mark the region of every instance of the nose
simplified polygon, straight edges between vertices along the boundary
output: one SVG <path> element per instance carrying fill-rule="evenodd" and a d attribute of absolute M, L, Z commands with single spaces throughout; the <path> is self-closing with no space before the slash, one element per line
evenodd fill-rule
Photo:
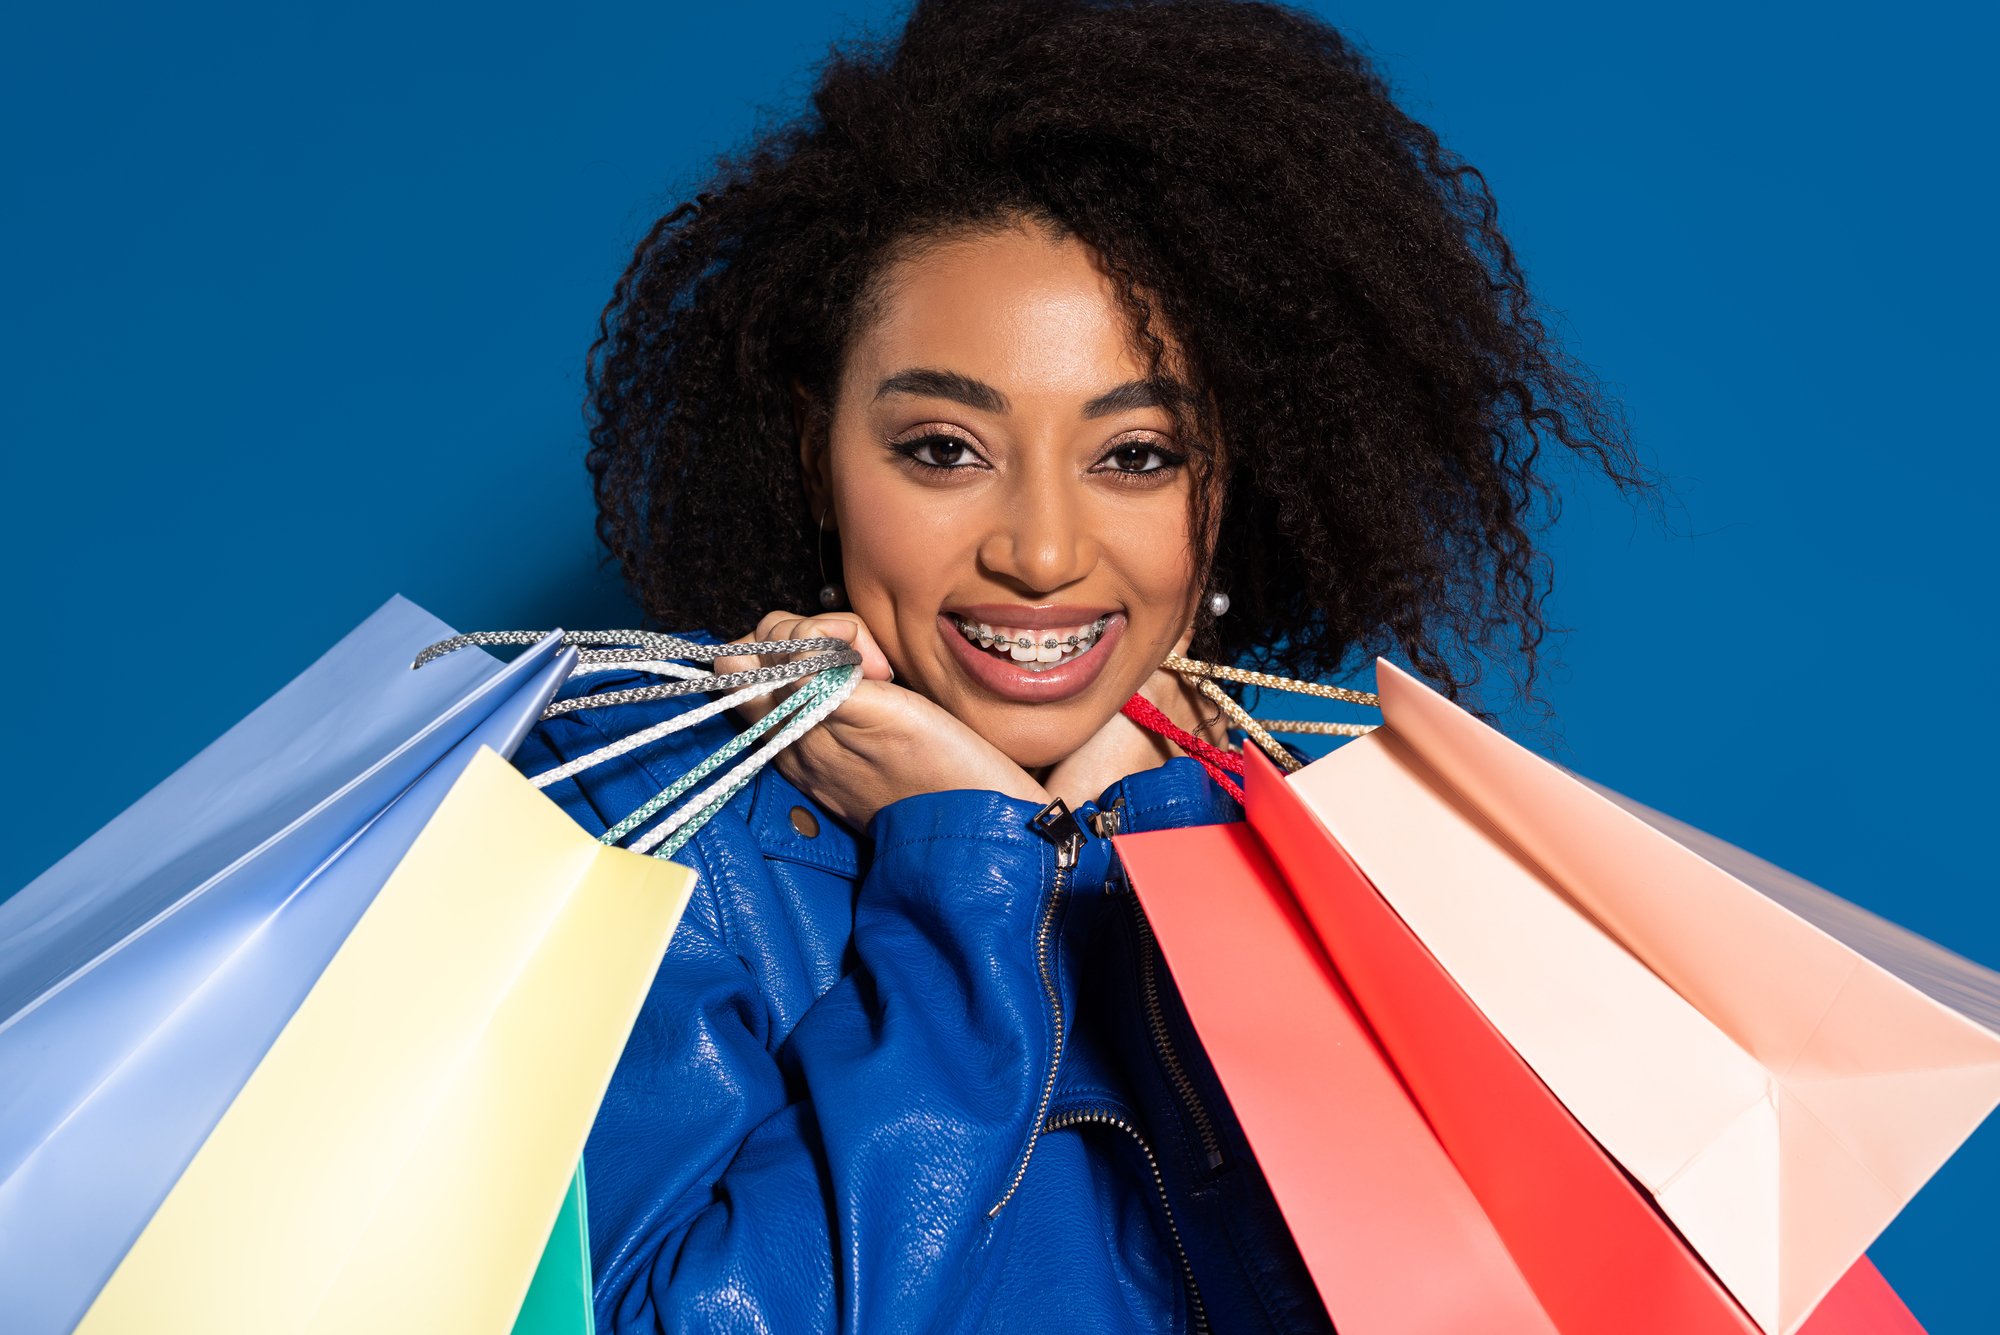
<path fill-rule="evenodd" d="M 997 497 L 999 510 L 987 520 L 990 530 L 979 546 L 979 559 L 988 572 L 1016 584 L 1029 594 L 1051 593 L 1074 584 L 1094 570 L 1100 555 L 1099 543 L 1089 527 L 1087 506 L 1078 489 L 1040 471 L 1023 474 Z"/>

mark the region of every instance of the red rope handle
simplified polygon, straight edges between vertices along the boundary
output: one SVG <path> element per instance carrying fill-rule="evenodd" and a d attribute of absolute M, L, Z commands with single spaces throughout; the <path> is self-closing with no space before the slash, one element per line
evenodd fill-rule
<path fill-rule="evenodd" d="M 1139 694 L 1133 694 L 1120 711 L 1139 726 L 1177 744 L 1204 767 L 1213 779 L 1242 805 L 1245 793 L 1238 782 L 1243 774 L 1243 761 L 1240 756 L 1232 754 L 1196 737 L 1172 722 L 1159 708 Z"/>

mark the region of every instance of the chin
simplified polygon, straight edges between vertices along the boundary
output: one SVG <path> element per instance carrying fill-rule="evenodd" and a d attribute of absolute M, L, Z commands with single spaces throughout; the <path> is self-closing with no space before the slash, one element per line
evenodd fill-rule
<path fill-rule="evenodd" d="M 1051 766 L 1069 757 L 1082 745 L 1088 734 L 1077 730 L 1074 726 L 1060 727 L 1051 726 L 1053 720 L 1011 720 L 1000 717 L 980 720 L 975 726 L 976 730 L 1017 765 L 1030 772 Z"/>

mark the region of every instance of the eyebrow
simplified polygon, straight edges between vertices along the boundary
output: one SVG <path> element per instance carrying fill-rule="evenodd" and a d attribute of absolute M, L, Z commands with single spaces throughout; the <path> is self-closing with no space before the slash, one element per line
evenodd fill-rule
<path fill-rule="evenodd" d="M 1152 377 L 1128 382 L 1090 400 L 1084 406 L 1082 414 L 1086 420 L 1140 408 L 1164 406 L 1180 398 L 1185 392 L 1178 383 L 1166 377 Z"/>
<path fill-rule="evenodd" d="M 875 395 L 876 400 L 894 394 L 942 398 L 987 412 L 1002 413 L 1009 411 L 1009 402 L 1004 394 L 983 382 L 956 372 L 929 368 L 910 368 L 890 375 L 881 381 Z"/>
<path fill-rule="evenodd" d="M 986 383 L 960 373 L 934 368 L 910 368 L 882 379 L 874 397 L 878 399 L 894 394 L 942 398 L 986 412 L 1007 413 L 1011 404 L 1004 394 Z M 1092 419 L 1145 407 L 1163 406 L 1186 393 L 1179 383 L 1164 376 L 1129 381 L 1084 403 L 1081 416 Z"/>

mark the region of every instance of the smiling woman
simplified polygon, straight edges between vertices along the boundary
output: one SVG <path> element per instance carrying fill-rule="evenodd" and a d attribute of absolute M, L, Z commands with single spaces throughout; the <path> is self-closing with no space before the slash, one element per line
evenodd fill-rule
<path fill-rule="evenodd" d="M 890 297 L 852 344 L 826 446 L 806 460 L 815 495 L 830 495 L 836 515 L 869 516 L 841 545 L 848 597 L 861 620 L 894 641 L 883 645 L 908 685 L 942 704 L 1025 766 L 1046 767 L 1064 756 L 1132 693 L 1191 626 L 1194 549 L 1186 529 L 1190 506 L 1186 462 L 1161 398 L 1136 360 L 1114 288 L 1081 243 L 1028 223 L 933 249 L 890 270 Z M 1011 651 L 973 653 L 961 622 Z M 1062 663 L 1056 639 L 1090 636 L 1092 647 Z M 953 368 L 945 375 L 881 371 L 916 361 Z M 1121 669 L 1106 676 L 1103 665 L 1116 655 Z M 1061 708 L 1006 708 L 1024 702 Z"/>
<path fill-rule="evenodd" d="M 758 638 L 841 632 L 894 667 L 896 680 L 984 739 L 1041 785 L 990 783 L 1028 797 L 1055 792 L 1077 806 L 1129 771 L 1167 759 L 1166 744 L 1119 716 L 1119 706 L 1142 686 L 1192 723 L 1199 697 L 1158 665 L 1190 647 L 1197 597 L 1189 456 L 1169 409 L 1186 391 L 1144 365 L 1113 283 L 1088 247 L 1047 220 L 1015 216 L 885 264 L 867 322 L 854 330 L 832 404 L 823 408 L 799 391 L 799 418 L 819 425 L 800 434 L 801 483 L 809 505 L 839 538 L 845 590 L 854 614 L 759 626 Z M 952 785 L 964 772 L 911 773 L 911 792 Z M 1212 744 L 1227 744 L 1218 719 L 1196 725 Z M 1116 747 L 1079 745 L 1107 727 Z M 845 813 L 858 828 L 871 812 L 852 806 Z"/>
<path fill-rule="evenodd" d="M 1619 418 L 1545 334 L 1480 177 L 1396 106 L 1369 65 L 1329 26 L 1279 6 L 1199 0 L 918 4 L 898 42 L 835 51 L 806 116 L 771 129 L 647 234 L 612 296 L 589 365 L 600 533 L 659 626 L 716 644 L 836 635 L 860 649 L 865 680 L 686 846 L 701 877 L 586 1151 L 600 1322 L 607 1329 L 1046 1330 L 1059 1300 L 1066 1325 L 1115 1330 L 1326 1330 L 1329 1321 L 1188 1021 L 1106 835 L 1235 819 L 1241 808 L 1199 763 L 1122 711 L 1138 695 L 1196 748 L 1232 744 L 1211 703 L 1161 664 L 1174 652 L 1317 677 L 1384 647 L 1459 692 L 1482 648 L 1514 647 L 1532 666 L 1546 572 L 1531 535 L 1546 447 L 1576 451 L 1636 486 Z M 600 834 L 729 737 L 713 718 L 546 789 Z M 688 707 L 681 699 L 578 707 L 542 723 L 517 757 L 530 772 L 555 767 Z M 746 727 L 778 703 L 769 695 L 734 715 Z M 721 673 L 762 665 L 748 653 L 717 658 Z"/>

